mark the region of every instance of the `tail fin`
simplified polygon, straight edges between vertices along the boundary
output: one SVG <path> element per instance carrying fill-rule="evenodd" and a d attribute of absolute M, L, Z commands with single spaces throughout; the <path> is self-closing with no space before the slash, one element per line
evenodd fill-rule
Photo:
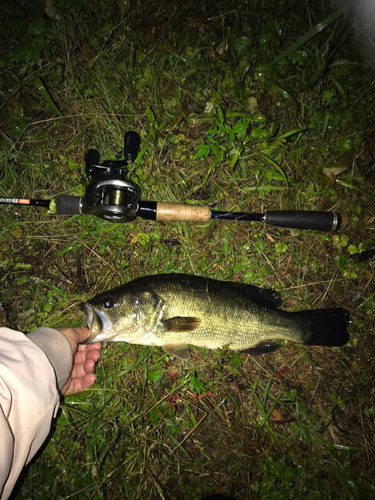
<path fill-rule="evenodd" d="M 304 341 L 304 345 L 315 346 L 344 346 L 349 340 L 349 334 L 346 330 L 350 320 L 350 315 L 345 309 L 339 308 L 333 308 L 331 309 L 327 309 L 303 311 L 297 313 L 305 325 L 306 336 Z"/>

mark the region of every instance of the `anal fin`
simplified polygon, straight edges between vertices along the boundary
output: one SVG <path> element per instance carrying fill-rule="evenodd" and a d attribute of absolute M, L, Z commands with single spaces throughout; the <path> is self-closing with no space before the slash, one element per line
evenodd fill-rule
<path fill-rule="evenodd" d="M 165 351 L 171 356 L 180 359 L 184 361 L 188 361 L 191 357 L 189 347 L 185 344 L 167 344 L 162 346 Z"/>
<path fill-rule="evenodd" d="M 261 355 L 277 351 L 281 346 L 281 344 L 277 342 L 271 341 L 263 341 L 250 348 L 240 351 L 247 354 L 256 355 Z"/>

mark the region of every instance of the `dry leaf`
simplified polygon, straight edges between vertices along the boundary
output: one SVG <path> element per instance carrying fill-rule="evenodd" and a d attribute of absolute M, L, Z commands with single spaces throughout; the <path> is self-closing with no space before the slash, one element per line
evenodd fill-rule
<path fill-rule="evenodd" d="M 18 229 L 17 229 L 13 231 L 12 232 L 11 234 L 17 239 L 19 239 L 22 235 L 23 234 L 22 230 Z"/>
<path fill-rule="evenodd" d="M 174 366 L 172 366 L 166 373 L 170 378 L 174 378 L 174 377 L 178 376 L 179 372 L 178 368 Z"/>
<path fill-rule="evenodd" d="M 55 18 L 57 15 L 57 8 L 55 4 L 54 0 L 46 0 L 45 9 L 46 14 L 51 18 Z"/>
<path fill-rule="evenodd" d="M 254 111 L 257 110 L 258 107 L 258 103 L 256 98 L 252 96 L 252 97 L 249 98 L 249 105 L 250 109 Z"/>
<path fill-rule="evenodd" d="M 348 170 L 348 167 L 330 167 L 322 169 L 322 173 L 327 177 L 328 177 L 328 184 L 331 186 L 335 183 L 336 179 L 336 177 L 345 171 Z"/>
<path fill-rule="evenodd" d="M 275 422 L 280 422 L 284 421 L 284 419 L 280 412 L 278 410 L 274 409 L 271 415 L 271 420 Z"/>

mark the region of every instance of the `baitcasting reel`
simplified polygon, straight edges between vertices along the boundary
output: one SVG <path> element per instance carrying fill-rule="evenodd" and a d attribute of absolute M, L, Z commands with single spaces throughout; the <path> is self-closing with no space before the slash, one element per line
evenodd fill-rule
<path fill-rule="evenodd" d="M 85 169 L 86 175 L 92 180 L 86 189 L 85 195 L 81 200 L 81 206 L 80 211 L 86 213 L 90 213 L 110 222 L 130 222 L 137 218 L 138 203 L 140 198 L 140 188 L 134 182 L 127 178 L 127 170 L 123 168 L 127 166 L 129 161 L 134 161 L 137 157 L 139 151 L 140 141 L 140 137 L 138 133 L 134 132 L 126 132 L 124 139 L 124 160 L 116 161 L 107 160 L 100 164 L 100 153 L 94 149 L 89 150 L 85 156 Z"/>
<path fill-rule="evenodd" d="M 56 210 L 59 214 L 73 214 L 88 213 L 111 222 L 132 222 L 137 216 L 138 203 L 140 198 L 140 187 L 128 178 L 126 167 L 129 161 L 134 161 L 138 155 L 140 143 L 140 135 L 134 131 L 125 133 L 124 142 L 124 160 L 115 161 L 107 160 L 100 164 L 100 153 L 94 149 L 89 150 L 85 155 L 85 172 L 90 181 L 82 198 L 68 195 L 61 195 L 54 201 Z M 45 205 L 38 202 L 39 207 Z M 37 200 L 41 202 L 46 200 Z"/>

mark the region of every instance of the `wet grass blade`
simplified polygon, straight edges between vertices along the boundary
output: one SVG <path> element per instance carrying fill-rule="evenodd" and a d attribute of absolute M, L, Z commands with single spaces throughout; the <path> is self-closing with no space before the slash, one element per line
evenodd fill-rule
<path fill-rule="evenodd" d="M 273 64 L 277 64 L 279 62 L 283 59 L 291 55 L 299 48 L 318 34 L 327 28 L 331 24 L 344 14 L 345 10 L 346 9 L 342 8 L 337 10 L 330 15 L 312 28 L 295 42 L 295 43 L 277 57 L 273 62 Z"/>
<path fill-rule="evenodd" d="M 282 96 L 290 102 L 295 113 L 298 113 L 299 108 L 297 102 L 293 96 L 286 91 L 281 87 L 275 83 L 269 78 L 268 77 L 264 77 L 267 82 L 271 85 L 271 87 L 278 91 Z"/>
<path fill-rule="evenodd" d="M 279 165 L 267 155 L 261 152 L 258 152 L 257 154 L 266 161 L 271 164 L 280 175 L 282 180 L 286 185 L 288 188 L 289 184 L 288 179 L 285 174 L 285 173 Z"/>
<path fill-rule="evenodd" d="M 38 75 L 34 75 L 34 82 L 38 90 L 42 96 L 45 100 L 48 108 L 56 113 L 59 117 L 63 116 L 61 112 L 55 103 L 53 99 L 41 79 Z"/>

